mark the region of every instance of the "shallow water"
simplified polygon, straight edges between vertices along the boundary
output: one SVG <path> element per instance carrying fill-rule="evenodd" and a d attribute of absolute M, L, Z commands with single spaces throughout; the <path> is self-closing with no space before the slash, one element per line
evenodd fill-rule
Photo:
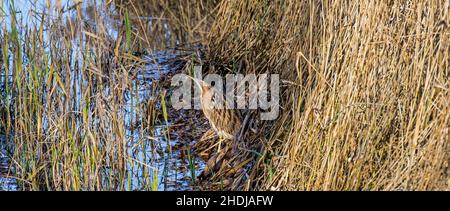
<path fill-rule="evenodd" d="M 127 176 L 124 189 L 127 190 L 193 190 L 192 183 L 202 170 L 204 165 L 203 161 L 192 156 L 192 162 L 190 165 L 187 151 L 194 142 L 190 139 L 181 140 L 180 137 L 186 137 L 182 129 L 178 130 L 171 129 L 172 119 L 169 119 L 168 123 L 164 125 L 155 125 L 152 131 L 147 131 L 143 129 L 142 125 L 127 131 L 127 147 L 129 158 L 127 163 Z M 169 52 L 161 52 L 145 57 L 149 62 L 143 69 L 139 70 L 138 76 L 135 82 L 138 88 L 138 96 L 130 94 L 127 101 L 125 113 L 133 112 L 133 107 L 135 107 L 152 97 L 149 93 L 152 82 L 160 79 L 162 75 L 168 74 L 172 71 L 176 70 L 177 66 L 167 61 L 173 58 L 177 53 L 169 50 Z M 5 148 L 5 143 L 6 139 L 3 135 L 0 144 L 0 190 L 17 190 L 17 185 L 15 180 L 5 175 L 13 175 L 8 167 L 10 163 L 8 158 L 10 155 Z M 125 121 L 127 125 L 132 125 L 134 120 L 129 119 L 130 115 L 125 115 Z"/>
<path fill-rule="evenodd" d="M 0 135 L 0 191 L 12 191 L 17 189 L 16 180 L 12 178 L 8 177 L 10 169 L 9 168 L 9 164 L 10 162 L 8 158 L 8 153 L 6 148 L 5 150 L 5 146 L 4 144 L 6 140 L 5 136 Z"/>
<path fill-rule="evenodd" d="M 180 68 L 180 63 L 174 59 L 182 53 L 174 50 L 160 51 L 154 51 L 148 49 L 149 54 L 140 57 L 147 63 L 141 68 L 136 70 L 133 85 L 136 91 L 130 90 L 125 93 L 124 119 L 126 127 L 126 144 L 128 157 L 126 159 L 126 174 L 119 189 L 132 190 L 191 190 L 196 188 L 192 185 L 196 178 L 202 170 L 204 165 L 203 161 L 193 156 L 191 151 L 191 147 L 195 141 L 195 137 L 182 133 L 188 133 L 182 127 L 178 129 L 173 128 L 175 120 L 169 116 L 168 122 L 161 121 L 155 126 L 150 129 L 145 127 L 134 117 L 139 107 L 153 97 L 151 94 L 154 82 L 159 80 L 164 76 L 169 75 Z M 13 178 L 14 170 L 10 168 L 12 161 L 8 158 L 12 156 L 6 149 L 6 137 L 0 135 L 0 190 L 20 190 L 19 183 Z M 24 22 L 28 22 L 31 17 L 26 16 L 26 10 L 33 6 L 26 0 L 16 2 L 21 18 Z M 117 34 L 112 27 L 107 29 L 113 39 Z M 82 99 L 82 92 L 76 89 L 76 98 Z M 62 5 L 67 7 L 71 5 L 71 1 L 62 1 Z M 75 79 L 69 83 L 74 83 L 82 84 L 83 82 L 74 81 L 82 79 Z M 104 20 L 114 22 L 114 20 L 106 16 Z M 44 129 L 49 123 L 44 119 Z M 75 110 L 79 110 L 79 105 L 75 105 Z M 167 31 L 167 36 L 170 36 L 170 31 Z M 117 23 L 111 23 L 112 26 Z M 38 7 L 43 5 L 35 5 Z"/>
<path fill-rule="evenodd" d="M 131 190 L 145 190 L 148 185 L 156 181 L 157 190 L 191 190 L 193 181 L 192 176 L 197 177 L 203 168 L 204 163 L 199 158 L 191 157 L 195 171 L 193 172 L 189 165 L 189 159 L 185 157 L 187 150 L 192 150 L 188 147 L 194 143 L 190 140 L 187 140 L 179 137 L 185 137 L 186 130 L 176 130 L 172 129 L 173 120 L 169 117 L 167 124 L 154 126 L 153 131 L 145 131 L 153 138 L 147 139 L 141 135 L 142 129 L 138 127 L 134 132 L 134 138 L 135 142 L 128 142 L 128 154 L 132 156 L 133 164 L 128 164 L 128 169 L 132 172 L 131 187 L 126 187 Z M 166 52 L 159 52 L 143 57 L 149 62 L 143 69 L 139 70 L 135 83 L 138 84 L 139 96 L 130 96 L 140 100 L 140 102 L 134 102 L 136 107 L 138 103 L 143 103 L 151 97 L 149 94 L 153 81 L 160 80 L 163 75 L 167 75 L 179 68 L 179 65 L 169 62 L 179 54 L 174 51 L 168 51 Z M 143 168 L 147 168 L 148 175 L 144 174 Z M 130 111 L 132 106 L 129 99 L 128 107 Z M 131 131 L 127 131 L 128 136 L 132 136 Z M 127 118 L 128 123 L 133 121 Z"/>

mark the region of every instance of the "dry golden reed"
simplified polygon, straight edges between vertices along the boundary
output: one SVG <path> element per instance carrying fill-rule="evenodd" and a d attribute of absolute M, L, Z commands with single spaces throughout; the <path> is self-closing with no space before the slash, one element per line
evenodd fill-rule
<path fill-rule="evenodd" d="M 280 73 L 285 83 L 282 106 L 284 111 L 275 124 L 276 129 L 265 132 L 263 156 L 259 159 L 245 185 L 238 188 L 259 190 L 449 190 L 449 112 L 450 27 L 449 2 L 437 0 L 425 1 L 298 1 L 283 1 L 222 1 L 209 38 L 210 59 L 220 61 L 225 69 L 243 72 Z"/>
<path fill-rule="evenodd" d="M 143 61 L 132 53 L 196 43 L 203 45 L 207 71 L 222 73 L 278 73 L 282 80 L 282 113 L 276 121 L 266 123 L 250 141 L 259 143 L 259 147 L 236 156 L 238 170 L 234 169 L 232 184 L 225 184 L 220 174 L 210 180 L 240 190 L 450 190 L 449 168 L 450 152 L 449 134 L 450 44 L 450 1 L 436 0 L 364 0 L 360 1 L 328 0 L 297 0 L 251 1 L 247 0 L 197 1 L 131 1 L 119 0 L 89 7 L 84 3 L 40 13 L 32 7 L 29 13 L 36 20 L 27 24 L 21 21 L 9 1 L 0 0 L 1 76 L 1 88 L 0 133 L 11 134 L 10 149 L 13 153 L 11 173 L 23 189 L 43 190 L 114 190 L 131 189 L 127 166 L 137 166 L 145 175 L 142 190 L 157 189 L 157 173 L 147 168 L 147 164 L 137 163 L 126 149 L 128 144 L 140 145 L 143 139 L 135 140 L 127 134 L 129 127 L 123 119 L 131 119 L 131 125 L 157 115 L 153 113 L 142 116 L 141 106 L 132 106 L 132 113 L 125 113 L 126 93 L 138 91 L 133 82 L 136 76 L 132 71 L 141 66 Z M 116 36 L 108 32 L 110 20 L 118 30 Z M 4 17 L 10 18 L 11 23 L 7 23 Z"/>

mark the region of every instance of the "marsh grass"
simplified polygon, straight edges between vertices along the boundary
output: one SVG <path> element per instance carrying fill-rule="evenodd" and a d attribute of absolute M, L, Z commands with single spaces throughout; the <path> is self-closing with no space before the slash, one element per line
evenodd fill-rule
<path fill-rule="evenodd" d="M 11 18 L 11 25 L 9 29 L 6 23 L 2 23 L 4 31 L 10 39 L 3 39 L 4 60 L 12 62 L 12 80 L 9 81 L 8 67 L 4 66 L 5 75 L 4 79 L 5 87 L 11 87 L 11 91 L 5 91 L 6 109 L 12 113 L 2 126 L 7 128 L 6 132 L 13 147 L 12 165 L 16 175 L 20 179 L 20 187 L 24 189 L 43 190 L 121 189 L 114 177 L 124 178 L 124 163 L 127 159 L 124 150 L 124 114 L 119 110 L 124 106 L 123 91 L 129 88 L 127 83 L 117 83 L 117 75 L 127 74 L 122 68 L 113 69 L 119 59 L 108 55 L 110 51 L 105 47 L 111 42 L 105 31 L 88 29 L 81 26 L 74 26 L 73 20 L 68 20 L 67 25 L 63 24 L 63 19 L 68 18 L 62 14 L 61 10 L 54 11 L 48 7 L 48 13 L 40 13 L 36 10 L 30 9 L 30 20 L 22 10 L 20 19 L 13 1 L 8 1 L 2 5 L 8 5 Z M 118 97 L 107 107 L 104 100 L 113 94 Z M 114 81 L 122 87 L 111 87 L 109 83 Z M 80 31 L 74 33 L 74 27 L 82 27 Z M 81 12 L 79 7 L 76 12 L 80 18 Z M 68 34 L 79 36 L 74 40 Z M 84 23 L 82 19 L 77 23 Z"/>
<path fill-rule="evenodd" d="M 169 109 L 164 101 L 166 94 L 152 90 L 152 97 L 143 102 L 135 99 L 130 103 L 126 96 L 139 90 L 133 82 L 136 77 L 135 70 L 144 64 L 139 54 L 151 54 L 151 50 L 171 48 L 184 49 L 196 44 L 204 47 L 201 53 L 205 73 L 277 73 L 282 80 L 281 115 L 276 121 L 257 123 L 257 133 L 246 136 L 244 149 L 237 154 L 227 155 L 212 152 L 211 156 L 217 158 L 217 170 L 204 180 L 208 182 L 202 189 L 241 190 L 449 190 L 449 147 L 448 134 L 450 114 L 448 103 L 449 96 L 450 10 L 449 1 L 436 0 L 368 1 L 294 1 L 140 1 L 117 0 L 110 4 L 88 5 L 74 3 L 52 8 L 48 0 L 45 12 L 35 7 L 19 13 L 12 1 L 1 1 L 0 5 L 1 89 L 0 132 L 7 134 L 11 159 L 11 174 L 20 184 L 21 189 L 46 190 L 119 190 L 136 188 L 127 168 L 140 169 L 145 178 L 138 189 L 157 190 L 161 174 L 148 163 L 138 162 L 133 155 L 149 143 L 144 138 L 154 140 L 155 125 L 165 125 L 166 141 L 170 141 Z M 187 152 L 191 172 L 195 172 L 190 147 Z M 129 130 L 131 125 L 143 124 L 143 130 Z M 126 150 L 129 144 L 136 146 L 133 153 Z M 224 143 L 223 151 L 229 150 L 230 143 Z M 23 21 L 25 13 L 34 21 Z M 151 142 L 152 151 L 159 143 Z M 193 65 L 195 57 L 186 62 Z"/>
<path fill-rule="evenodd" d="M 192 44 L 196 44 L 206 46 L 207 37 L 209 33 L 209 30 L 217 12 L 219 0 L 215 0 L 205 1 L 207 0 L 194 1 L 190 0 L 186 1 L 165 1 L 127 0 L 113 0 L 118 5 L 123 5 L 128 11 L 131 18 L 130 23 L 134 26 L 136 33 L 140 36 L 136 36 L 136 40 L 140 40 L 135 47 L 135 51 L 146 51 L 146 49 L 165 49 L 169 48 L 186 49 L 190 49 Z"/>
<path fill-rule="evenodd" d="M 448 1 L 309 1 L 221 1 L 209 38 L 209 58 L 216 63 L 214 72 L 279 73 L 283 81 L 282 102 L 283 111 L 277 121 L 260 130 L 258 151 L 263 155 L 247 166 L 241 181 L 235 181 L 231 189 L 272 190 L 445 190 L 449 188 L 449 156 L 450 151 L 448 130 L 450 115 L 448 103 L 449 95 L 450 9 Z M 244 153 L 240 162 L 250 157 Z"/>
<path fill-rule="evenodd" d="M 135 54 L 141 49 L 149 49 L 145 53 L 150 54 L 154 48 L 150 48 L 154 39 L 171 32 L 167 29 L 159 36 L 149 36 L 148 32 L 140 29 L 148 29 L 152 23 L 144 22 L 135 4 L 96 2 L 79 3 L 78 1 L 54 2 L 26 1 L 31 6 L 24 8 L 17 7 L 18 1 L 1 1 L 0 37 L 1 49 L 1 120 L 0 131 L 6 135 L 10 159 L 10 174 L 1 176 L 17 178 L 19 189 L 28 190 L 158 190 L 160 182 L 159 173 L 152 154 L 145 151 L 154 146 L 154 125 L 164 123 L 156 118 L 162 112 L 166 126 L 168 121 L 166 106 L 163 101 L 163 110 L 156 108 L 158 96 L 153 90 L 149 100 L 140 99 L 136 79 L 138 70 L 144 68 L 145 62 Z M 166 134 L 167 146 L 171 151 L 170 137 Z M 142 102 L 149 102 L 143 107 Z"/>

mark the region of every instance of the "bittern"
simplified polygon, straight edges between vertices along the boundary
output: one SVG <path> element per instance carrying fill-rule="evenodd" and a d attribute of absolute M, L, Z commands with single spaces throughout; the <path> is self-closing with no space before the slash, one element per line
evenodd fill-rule
<path fill-rule="evenodd" d="M 214 102 L 221 102 L 226 103 L 221 93 L 216 92 L 216 89 L 205 82 L 199 79 L 188 76 L 190 78 L 195 82 L 200 89 L 200 99 L 202 110 L 205 116 L 208 120 L 212 128 L 221 139 L 236 140 L 239 135 L 241 134 L 242 122 L 241 118 L 237 110 L 230 109 L 226 109 L 227 106 L 222 106 L 222 108 L 218 108 L 214 104 Z M 220 149 L 220 142 L 219 144 L 219 151 Z"/>

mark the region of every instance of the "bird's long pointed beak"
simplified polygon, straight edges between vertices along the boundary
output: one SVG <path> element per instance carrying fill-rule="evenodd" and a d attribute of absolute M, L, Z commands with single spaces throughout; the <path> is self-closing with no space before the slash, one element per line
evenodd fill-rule
<path fill-rule="evenodd" d="M 194 81 L 198 86 L 202 91 L 202 86 L 199 80 L 199 79 L 193 77 L 189 75 L 185 75 Z"/>

